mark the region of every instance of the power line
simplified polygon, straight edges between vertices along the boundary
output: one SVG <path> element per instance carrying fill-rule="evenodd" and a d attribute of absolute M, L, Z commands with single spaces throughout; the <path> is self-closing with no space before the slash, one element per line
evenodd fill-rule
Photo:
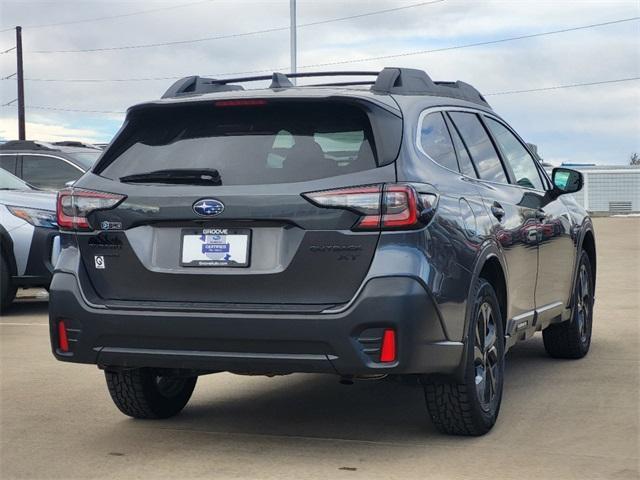
<path fill-rule="evenodd" d="M 551 35 L 617 24 L 640 20 L 639 16 L 628 18 L 562 29 L 522 35 L 487 41 L 469 43 L 433 49 L 412 51 L 398 54 L 386 55 L 349 60 L 336 61 L 323 63 L 310 64 L 298 68 L 308 68 L 330 66 L 352 63 L 358 63 L 376 60 L 380 60 L 440 52 L 468 48 L 502 43 Z M 255 73 L 253 72 L 241 72 L 242 74 L 247 73 Z M 221 76 L 226 74 L 217 74 Z"/>
<path fill-rule="evenodd" d="M 617 83 L 640 80 L 640 76 L 632 77 L 617 79 L 583 83 L 579 83 L 560 85 L 539 88 L 519 90 L 514 90 L 506 91 L 484 94 L 484 96 L 493 96 L 515 94 L 547 91 L 561 89 L 589 86 L 609 84 Z"/>
<path fill-rule="evenodd" d="M 39 54 L 68 53 L 85 53 L 122 50 L 136 49 L 179 45 L 204 42 L 232 38 L 236 38 L 281 31 L 289 30 L 290 26 L 284 26 L 252 31 L 214 36 L 193 39 L 154 43 L 109 47 L 85 49 L 63 50 L 35 50 L 28 52 Z M 303 24 L 299 24 L 297 28 L 301 28 L 342 21 L 387 13 L 444 2 L 446 0 L 433 0 L 424 2 L 365 13 L 336 18 L 329 19 Z"/>
<path fill-rule="evenodd" d="M 0 55 L 3 54 L 5 54 L 11 52 L 11 51 L 16 49 L 18 47 L 14 46 L 10 48 L 3 51 L 0 51 Z M 12 30 L 14 30 L 13 28 Z"/>
<path fill-rule="evenodd" d="M 54 111 L 70 112 L 81 113 L 87 113 L 110 114 L 125 114 L 125 111 L 96 110 L 90 110 L 70 108 L 58 107 L 47 106 L 35 105 L 27 105 L 26 108 L 29 109 L 47 110 Z M 4 104 L 5 105 L 0 105 L 0 107 L 13 106 L 16 105 Z"/>
<path fill-rule="evenodd" d="M 591 86 L 596 86 L 620 83 L 624 82 L 640 80 L 640 76 L 623 78 L 581 83 L 576 83 L 529 89 L 504 91 L 485 94 L 484 96 L 493 96 L 537 92 L 541 92 L 553 90 L 572 88 Z M 78 109 L 46 106 L 34 105 L 28 105 L 27 108 L 32 109 L 59 111 L 65 112 L 88 113 L 113 114 L 125 114 L 125 111 L 91 110 Z M 10 101 L 9 104 L 0 105 L 2 107 L 13 106 Z"/>
<path fill-rule="evenodd" d="M 301 69 L 330 66 L 353 63 L 358 63 L 370 61 L 403 57 L 469 48 L 502 43 L 540 37 L 605 26 L 627 22 L 636 21 L 640 19 L 640 17 L 631 17 L 622 19 L 555 30 L 479 42 L 460 44 L 434 49 L 412 51 L 389 55 L 362 58 L 351 60 L 345 60 L 311 64 L 299 66 L 298 68 Z M 123 78 L 117 79 L 56 79 L 26 78 L 25 80 L 31 81 L 54 82 L 91 83 L 114 82 L 143 81 L 176 80 L 184 76 L 165 76 L 163 77 Z M 257 70 L 208 74 L 205 76 L 215 77 L 264 73 L 287 70 L 287 66 Z"/>
<path fill-rule="evenodd" d="M 188 7 L 200 4 L 208 3 L 215 0 L 200 0 L 200 1 L 159 8 L 144 10 L 121 14 L 99 17 L 67 21 L 55 23 L 30 25 L 24 26 L 23 29 L 32 29 L 50 27 L 67 25 L 99 21 L 120 18 L 135 16 L 155 12 L 175 9 L 179 8 Z M 0 33 L 11 30 L 15 27 L 11 27 L 0 30 Z"/>

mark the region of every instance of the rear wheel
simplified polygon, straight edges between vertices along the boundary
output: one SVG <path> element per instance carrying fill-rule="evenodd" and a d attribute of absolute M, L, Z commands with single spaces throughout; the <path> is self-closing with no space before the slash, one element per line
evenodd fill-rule
<path fill-rule="evenodd" d="M 11 305 L 15 299 L 17 288 L 11 283 L 11 273 L 8 264 L 3 255 L 0 255 L 0 313 L 4 313 Z"/>
<path fill-rule="evenodd" d="M 594 288 L 590 260 L 584 249 L 581 253 L 576 283 L 574 287 L 572 317 L 569 321 L 551 325 L 543 331 L 543 340 L 545 349 L 549 355 L 555 358 L 563 358 L 576 359 L 584 357 L 590 349 L 593 316 Z"/>
<path fill-rule="evenodd" d="M 493 426 L 497 418 L 502 398 L 504 367 L 504 340 L 502 320 L 499 304 L 493 287 L 481 277 L 475 285 L 475 298 L 467 338 L 464 372 L 464 379 L 463 383 L 446 382 L 427 379 L 423 380 L 427 407 L 432 421 L 438 430 L 447 434 L 476 436 L 486 434 Z"/>
<path fill-rule="evenodd" d="M 177 414 L 185 407 L 191 396 L 198 377 L 186 377 L 170 375 L 158 370 L 149 368 L 141 368 L 117 371 L 105 371 L 107 385 L 112 399 L 118 408 L 125 414 L 134 418 L 145 419 L 169 418 Z"/>

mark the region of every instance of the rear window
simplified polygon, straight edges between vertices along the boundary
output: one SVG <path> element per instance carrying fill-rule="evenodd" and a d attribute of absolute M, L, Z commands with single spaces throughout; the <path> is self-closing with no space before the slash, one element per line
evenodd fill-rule
<path fill-rule="evenodd" d="M 305 102 L 275 103 L 262 105 L 217 107 L 213 104 L 158 108 L 135 114 L 119 138 L 105 154 L 96 173 L 112 179 L 166 169 L 217 169 L 223 185 L 243 185 L 285 183 L 311 180 L 376 168 L 375 151 L 371 127 L 366 113 L 356 106 L 332 102 L 315 103 Z"/>

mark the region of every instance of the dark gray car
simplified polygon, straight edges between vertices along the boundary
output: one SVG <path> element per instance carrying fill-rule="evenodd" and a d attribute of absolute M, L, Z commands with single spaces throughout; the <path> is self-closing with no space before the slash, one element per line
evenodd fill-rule
<path fill-rule="evenodd" d="M 222 81 L 190 77 L 173 84 L 163 99 L 130 107 L 125 123 L 98 163 L 70 189 L 58 193 L 58 223 L 62 231 L 62 250 L 51 287 L 50 324 L 53 353 L 58 360 L 96 364 L 104 370 L 113 401 L 125 414 L 138 418 L 166 418 L 179 412 L 186 405 L 199 375 L 224 371 L 242 374 L 333 373 L 346 379 L 403 376 L 418 378 L 425 389 L 427 409 L 434 424 L 445 433 L 475 435 L 486 433 L 496 421 L 502 396 L 505 351 L 543 329 L 545 347 L 553 357 L 578 358 L 587 354 L 590 343 L 596 263 L 592 222 L 570 194 L 582 188 L 581 173 L 556 168 L 551 180 L 519 137 L 469 84 L 434 82 L 420 70 L 388 68 L 380 72 L 350 72 L 374 79 L 294 87 L 283 74 Z M 237 83 L 273 79 L 270 88 L 244 90 Z M 348 72 L 295 75 L 299 77 L 348 76 Z"/>

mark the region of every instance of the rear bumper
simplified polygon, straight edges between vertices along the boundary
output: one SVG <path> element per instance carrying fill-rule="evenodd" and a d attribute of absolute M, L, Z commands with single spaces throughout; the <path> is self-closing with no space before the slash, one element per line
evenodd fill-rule
<path fill-rule="evenodd" d="M 333 313 L 303 314 L 290 314 L 151 311 L 116 309 L 90 304 L 83 298 L 76 277 L 70 273 L 56 272 L 50 290 L 50 329 L 53 354 L 60 361 L 96 364 L 102 367 L 159 367 L 260 374 L 271 373 L 313 372 L 337 373 L 343 375 L 425 373 L 453 374 L 462 359 L 463 344 L 446 340 L 437 312 L 429 295 L 418 281 L 409 277 L 385 277 L 371 279 L 347 308 Z M 397 360 L 391 363 L 379 363 L 380 337 L 384 328 L 395 328 L 397 341 Z M 57 322 L 64 319 L 68 332 L 70 351 L 65 353 L 58 351 Z"/>

